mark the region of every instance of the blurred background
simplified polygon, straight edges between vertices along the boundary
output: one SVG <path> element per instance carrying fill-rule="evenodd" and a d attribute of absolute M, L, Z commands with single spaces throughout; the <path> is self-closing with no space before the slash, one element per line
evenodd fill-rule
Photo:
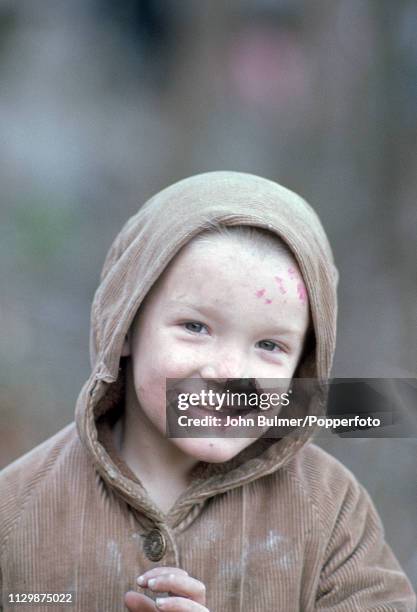
<path fill-rule="evenodd" d="M 37 0 L 0 0 L 0 275 L 0 466 L 7 464 L 70 422 L 79 390 L 89 374 L 88 336 L 90 306 L 106 251 L 123 223 L 150 195 L 174 181 L 198 172 L 223 169 L 246 171 L 276 180 L 304 196 L 317 209 L 333 246 L 340 277 L 339 335 L 334 371 L 336 377 L 417 377 L 417 123 L 417 4 L 412 0 L 231 0 L 224 2 L 181 0 Z M 392 439 L 320 439 L 319 443 L 343 461 L 369 490 L 382 517 L 387 538 L 415 586 L 417 582 L 417 439 L 413 437 Z"/>

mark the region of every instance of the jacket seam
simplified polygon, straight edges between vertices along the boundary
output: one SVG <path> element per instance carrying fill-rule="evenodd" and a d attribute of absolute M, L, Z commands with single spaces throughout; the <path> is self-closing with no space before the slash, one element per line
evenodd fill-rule
<path fill-rule="evenodd" d="M 316 503 L 312 496 L 306 489 L 305 485 L 292 473 L 290 471 L 289 467 L 285 465 L 282 469 L 298 486 L 302 491 L 303 495 L 308 499 L 316 517 L 318 520 L 322 530 L 327 531 L 324 524 L 320 513 L 320 509 Z"/>

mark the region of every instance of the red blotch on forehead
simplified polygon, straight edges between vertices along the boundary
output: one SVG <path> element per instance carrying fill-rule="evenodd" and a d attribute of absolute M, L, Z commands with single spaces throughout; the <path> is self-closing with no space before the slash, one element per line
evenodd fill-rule
<path fill-rule="evenodd" d="M 300 301 L 305 302 L 307 301 L 307 292 L 305 286 L 303 282 L 299 282 L 297 285 L 297 289 L 298 295 Z"/>
<path fill-rule="evenodd" d="M 272 303 L 272 299 L 266 298 L 265 301 L 266 304 L 270 304 Z"/>
<path fill-rule="evenodd" d="M 264 296 L 265 292 L 265 289 L 259 289 L 261 290 L 257 290 L 255 294 L 256 296 L 256 297 L 260 298 Z"/>

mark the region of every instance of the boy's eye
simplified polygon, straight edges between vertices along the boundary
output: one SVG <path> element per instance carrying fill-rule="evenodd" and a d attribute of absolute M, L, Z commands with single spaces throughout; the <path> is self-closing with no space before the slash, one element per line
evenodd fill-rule
<path fill-rule="evenodd" d="M 188 321 L 190 322 L 186 322 L 183 324 L 186 329 L 191 332 L 196 333 L 207 333 L 207 327 L 203 324 L 198 322 L 192 321 Z"/>
<path fill-rule="evenodd" d="M 270 340 L 263 340 L 259 342 L 258 341 L 257 346 L 260 348 L 271 352 L 276 350 L 281 351 L 281 347 L 276 343 Z"/>

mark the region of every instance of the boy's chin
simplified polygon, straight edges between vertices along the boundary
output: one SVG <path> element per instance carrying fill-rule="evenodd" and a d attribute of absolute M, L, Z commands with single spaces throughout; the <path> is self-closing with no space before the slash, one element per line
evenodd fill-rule
<path fill-rule="evenodd" d="M 203 461 L 209 463 L 223 463 L 233 458 L 245 448 L 254 442 L 255 438 L 214 438 L 177 438 L 172 440 L 183 452 L 199 461 Z"/>

